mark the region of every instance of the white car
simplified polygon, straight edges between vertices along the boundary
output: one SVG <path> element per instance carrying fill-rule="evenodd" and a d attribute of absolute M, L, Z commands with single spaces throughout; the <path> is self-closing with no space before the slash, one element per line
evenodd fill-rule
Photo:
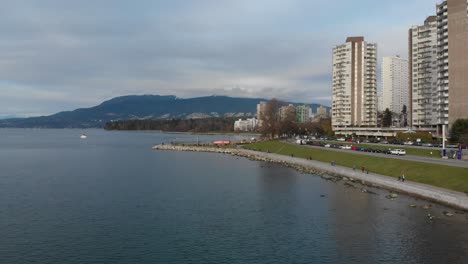
<path fill-rule="evenodd" d="M 352 146 L 348 145 L 344 145 L 339 147 L 341 148 L 339 149 L 350 150 L 351 150 Z"/>
<path fill-rule="evenodd" d="M 412 141 L 408 141 L 408 142 L 403 143 L 406 145 L 413 145 L 413 142 Z"/>
<path fill-rule="evenodd" d="M 337 141 L 340 141 L 344 142 L 345 140 L 345 138 L 338 138 Z"/>
<path fill-rule="evenodd" d="M 331 147 L 330 144 L 327 144 L 323 146 L 326 148 L 330 148 Z"/>
<path fill-rule="evenodd" d="M 390 154 L 397 155 L 406 155 L 406 151 L 402 149 L 396 149 L 389 151 L 392 153 Z"/>

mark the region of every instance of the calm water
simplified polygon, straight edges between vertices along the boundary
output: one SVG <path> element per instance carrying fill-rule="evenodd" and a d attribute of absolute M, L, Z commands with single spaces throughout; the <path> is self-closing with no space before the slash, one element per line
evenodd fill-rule
<path fill-rule="evenodd" d="M 280 166 L 222 155 L 202 153 L 157 152 L 150 149 L 153 144 L 173 140 L 195 140 L 194 136 L 151 133 L 107 132 L 100 130 L 88 130 L 89 139 L 79 140 L 80 130 L 0 130 L 0 263 L 244 263 L 468 263 L 468 214 L 457 214 L 451 218 L 443 217 L 442 211 L 451 209 L 435 206 L 429 210 L 419 208 L 426 203 L 402 196 L 393 202 L 384 198 L 385 191 L 376 189 L 377 195 L 361 193 L 359 189 L 347 188 L 341 183 L 328 182 L 312 175 L 304 175 Z M 222 136 L 200 136 L 200 140 L 226 139 Z M 427 212 L 439 216 L 434 222 L 427 221 Z M 418 208 L 409 208 L 413 202 Z"/>

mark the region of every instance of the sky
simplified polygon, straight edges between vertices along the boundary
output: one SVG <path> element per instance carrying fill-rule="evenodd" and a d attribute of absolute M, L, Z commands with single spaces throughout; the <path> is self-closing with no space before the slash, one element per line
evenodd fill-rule
<path fill-rule="evenodd" d="M 436 0 L 398 0 L 386 1 L 364 0 L 321 1 L 311 0 L 127 0 L 1 0 L 0 5 L 0 118 L 14 116 L 23 117 L 53 114 L 60 111 L 93 106 L 116 96 L 139 94 L 175 95 L 182 98 L 216 95 L 244 97 L 278 98 L 282 100 L 330 105 L 331 97 L 331 59 L 333 46 L 343 43 L 348 36 L 365 36 L 366 41 L 378 43 L 379 65 L 383 56 L 399 55 L 407 58 L 407 34 L 410 26 L 421 24 L 427 16 L 435 13 Z"/>

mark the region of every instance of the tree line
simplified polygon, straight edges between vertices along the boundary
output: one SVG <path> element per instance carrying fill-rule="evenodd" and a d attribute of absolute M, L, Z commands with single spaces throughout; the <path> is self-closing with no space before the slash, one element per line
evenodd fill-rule
<path fill-rule="evenodd" d="M 167 132 L 197 132 L 201 133 L 214 132 L 234 132 L 233 125 L 236 119 L 237 118 L 204 118 L 202 119 L 181 119 L 159 120 L 122 120 L 109 122 L 105 124 L 104 128 L 107 130 L 157 130 Z"/>

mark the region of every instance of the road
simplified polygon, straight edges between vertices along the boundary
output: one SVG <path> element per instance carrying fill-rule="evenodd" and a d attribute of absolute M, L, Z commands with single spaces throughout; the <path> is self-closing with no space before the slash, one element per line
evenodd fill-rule
<path fill-rule="evenodd" d="M 438 150 L 442 151 L 442 149 L 440 146 L 439 148 L 435 147 L 414 146 L 412 145 L 398 145 L 392 144 L 372 143 L 367 143 L 361 142 L 358 144 L 372 145 L 389 147 L 390 148 L 414 148 L 423 149 Z M 313 141 L 322 142 L 331 142 L 339 144 L 357 144 L 353 142 L 346 142 L 334 140 L 317 140 L 319 139 Z M 445 148 L 448 150 L 458 150 L 455 148 L 447 148 L 449 147 Z"/>
<path fill-rule="evenodd" d="M 307 147 L 319 149 L 324 149 L 332 151 L 341 152 L 352 154 L 372 156 L 402 160 L 418 162 L 450 166 L 459 167 L 468 169 L 468 162 L 457 160 L 449 159 L 445 159 L 425 157 L 411 155 L 399 156 L 386 154 L 357 151 L 331 148 L 326 148 L 317 146 L 307 145 L 301 145 Z M 295 143 L 287 142 L 290 144 L 294 144 Z M 468 170 L 467 173 L 468 175 Z"/>

